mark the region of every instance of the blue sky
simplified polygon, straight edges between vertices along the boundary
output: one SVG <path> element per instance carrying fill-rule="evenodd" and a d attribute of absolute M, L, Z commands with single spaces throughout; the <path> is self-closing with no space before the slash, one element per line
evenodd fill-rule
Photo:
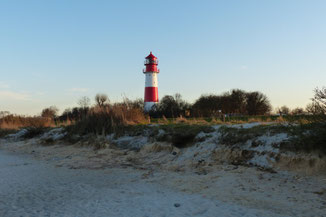
<path fill-rule="evenodd" d="M 38 114 L 44 107 L 55 105 L 63 111 L 64 108 L 76 106 L 80 96 L 89 96 L 92 100 L 97 92 L 108 94 L 112 102 L 121 100 L 124 95 L 133 99 L 143 97 L 144 88 L 143 61 L 151 50 L 160 59 L 159 96 L 178 93 L 191 103 L 202 94 L 211 93 L 219 94 L 234 88 L 238 88 L 248 91 L 260 91 L 266 94 L 274 107 L 286 105 L 292 108 L 299 106 L 304 108 L 313 95 L 313 88 L 326 86 L 326 1 L 303 0 L 245 1 L 207 1 L 180 1 L 134 1 L 64 0 L 48 1 L 0 0 L 0 109 L 22 114 Z"/>

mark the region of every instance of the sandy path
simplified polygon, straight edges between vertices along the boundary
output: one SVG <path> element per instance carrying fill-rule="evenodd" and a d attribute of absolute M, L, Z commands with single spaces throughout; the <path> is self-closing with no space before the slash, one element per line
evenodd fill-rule
<path fill-rule="evenodd" d="M 205 198 L 198 194 L 192 194 L 174 190 L 165 186 L 147 180 L 141 179 L 141 172 L 133 169 L 108 169 L 96 170 L 59 168 L 48 162 L 35 160 L 28 156 L 20 155 L 14 155 L 0 150 L 0 216 L 8 217 L 19 216 L 130 216 L 137 217 L 154 216 L 167 217 L 178 216 L 178 217 L 187 216 L 279 216 L 268 211 L 254 209 Z M 175 207 L 176 202 L 181 206 Z"/>

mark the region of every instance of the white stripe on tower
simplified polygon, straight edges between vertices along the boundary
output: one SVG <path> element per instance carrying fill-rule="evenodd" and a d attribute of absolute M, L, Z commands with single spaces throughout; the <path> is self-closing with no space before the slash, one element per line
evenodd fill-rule
<path fill-rule="evenodd" d="M 158 87 L 157 76 L 157 74 L 155 73 L 147 73 L 146 76 L 145 83 L 145 87 Z"/>

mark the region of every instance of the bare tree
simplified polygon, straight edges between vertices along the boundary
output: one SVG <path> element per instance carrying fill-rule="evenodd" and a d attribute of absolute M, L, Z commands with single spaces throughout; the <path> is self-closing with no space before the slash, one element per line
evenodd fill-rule
<path fill-rule="evenodd" d="M 109 102 L 108 96 L 106 94 L 102 94 L 98 93 L 97 95 L 96 93 L 95 100 L 98 106 L 102 107 L 107 103 Z"/>
<path fill-rule="evenodd" d="M 325 113 L 323 111 L 317 103 L 313 102 L 312 102 L 307 105 L 305 110 L 310 114 L 321 114 Z"/>
<path fill-rule="evenodd" d="M 292 116 L 293 115 L 300 115 L 305 114 L 305 112 L 303 108 L 298 107 L 294 109 L 291 111 Z"/>
<path fill-rule="evenodd" d="M 191 107 L 189 103 L 188 103 L 184 100 L 182 99 L 182 95 L 180 93 L 176 93 L 174 96 L 175 101 L 177 104 L 180 110 L 184 110 L 182 111 L 190 109 L 190 107 Z"/>
<path fill-rule="evenodd" d="M 88 108 L 90 105 L 90 98 L 86 96 L 84 96 L 80 98 L 78 102 L 78 105 L 83 108 Z"/>
<path fill-rule="evenodd" d="M 8 111 L 0 111 L 0 118 L 2 118 L 9 115 L 11 113 Z"/>
<path fill-rule="evenodd" d="M 326 113 L 326 87 L 321 88 L 323 89 L 319 89 L 317 88 L 314 90 L 315 94 L 314 98 L 312 99 L 315 104 L 315 106 L 317 106 L 320 111 L 324 114 Z"/>
<path fill-rule="evenodd" d="M 286 106 L 285 105 L 283 106 L 282 107 L 277 109 L 277 112 L 281 115 L 288 115 L 290 113 L 290 109 Z"/>
<path fill-rule="evenodd" d="M 51 106 L 51 107 L 43 109 L 41 113 L 41 116 L 44 117 L 54 119 L 56 117 L 59 110 L 56 106 Z"/>
<path fill-rule="evenodd" d="M 120 104 L 125 106 L 129 109 L 136 109 L 134 108 L 140 109 L 142 110 L 144 106 L 144 102 L 143 99 L 140 98 L 133 100 L 130 99 L 125 96 L 123 98 L 123 102 L 121 103 Z M 120 103 L 117 103 L 115 104 L 119 104 Z"/>

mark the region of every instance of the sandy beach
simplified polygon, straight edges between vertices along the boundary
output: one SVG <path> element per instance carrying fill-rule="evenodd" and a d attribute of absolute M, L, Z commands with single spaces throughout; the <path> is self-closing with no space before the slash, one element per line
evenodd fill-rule
<path fill-rule="evenodd" d="M 1 175 L 0 184 L 0 215 L 3 216 L 163 216 L 260 216 L 262 215 L 275 216 L 275 213 L 270 212 L 257 209 L 250 209 L 246 207 L 210 199 L 201 194 L 182 192 L 168 187 L 152 180 L 144 180 L 142 177 L 142 172 L 131 169 L 113 169 L 93 170 L 83 169 L 73 170 L 65 168 L 59 168 L 48 162 L 41 162 L 22 155 L 13 155 L 9 153 L 0 151 L 0 171 Z"/>
<path fill-rule="evenodd" d="M 157 216 L 176 217 L 191 216 L 324 216 L 326 208 L 325 191 L 326 178 L 322 175 L 317 176 L 287 171 L 265 171 L 258 168 L 239 165 L 221 164 L 214 164 L 190 161 L 187 156 L 195 151 L 190 148 L 178 150 L 163 149 L 158 151 L 158 144 L 150 144 L 145 146 L 139 151 L 124 150 L 111 147 L 99 150 L 77 145 L 69 145 L 59 142 L 50 146 L 40 145 L 38 138 L 25 141 L 12 141 L 2 140 L 0 146 L 0 216 L 130 216 Z"/>

